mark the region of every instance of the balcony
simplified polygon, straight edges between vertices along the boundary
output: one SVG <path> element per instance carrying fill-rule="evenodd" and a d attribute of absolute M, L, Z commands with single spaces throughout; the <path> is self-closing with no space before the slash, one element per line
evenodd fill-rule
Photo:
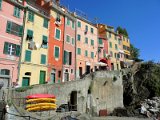
<path fill-rule="evenodd" d="M 100 48 L 104 48 L 104 43 L 100 44 L 97 46 Z"/>

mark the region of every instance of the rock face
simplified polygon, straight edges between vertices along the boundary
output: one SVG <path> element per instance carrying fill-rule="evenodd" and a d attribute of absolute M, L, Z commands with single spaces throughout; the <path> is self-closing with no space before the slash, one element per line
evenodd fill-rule
<path fill-rule="evenodd" d="M 158 110 L 159 102 L 159 98 L 153 98 L 157 100 L 148 100 L 152 98 L 152 97 L 159 96 L 160 96 L 160 65 L 152 62 L 148 62 L 146 63 L 136 64 L 131 68 L 122 71 L 123 75 L 123 91 L 124 89 L 123 97 L 124 97 L 123 101 L 124 105 L 127 109 L 130 116 L 137 114 L 137 108 L 140 108 L 140 103 L 145 100 L 145 107 L 146 107 L 148 111 L 149 108 L 151 112 L 156 111 Z"/>

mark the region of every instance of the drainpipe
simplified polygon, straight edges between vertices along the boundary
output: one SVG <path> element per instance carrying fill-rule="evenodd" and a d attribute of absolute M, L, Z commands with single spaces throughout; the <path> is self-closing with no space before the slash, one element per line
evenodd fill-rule
<path fill-rule="evenodd" d="M 25 31 L 25 27 L 26 13 L 26 9 L 28 8 L 24 7 L 24 11 L 23 22 L 23 33 L 21 39 L 21 45 L 20 43 L 21 47 L 21 50 L 19 58 L 18 67 L 18 82 L 20 79 L 20 70 L 21 66 L 22 54 L 23 47 L 24 39 L 23 41 Z"/>
<path fill-rule="evenodd" d="M 65 21 L 66 18 L 64 14 L 64 29 L 63 40 L 62 53 L 62 76 L 61 74 L 62 78 L 63 83 L 64 82 L 63 77 L 64 79 L 64 62 L 63 64 L 64 58 L 64 49 L 65 41 L 66 27 L 66 19 Z"/>
<path fill-rule="evenodd" d="M 76 18 L 75 23 L 75 72 L 74 70 L 75 74 L 75 80 L 77 80 L 77 71 L 76 73 L 77 69 L 76 71 L 77 65 L 77 53 L 76 55 L 77 51 L 77 18 L 75 17 Z"/>

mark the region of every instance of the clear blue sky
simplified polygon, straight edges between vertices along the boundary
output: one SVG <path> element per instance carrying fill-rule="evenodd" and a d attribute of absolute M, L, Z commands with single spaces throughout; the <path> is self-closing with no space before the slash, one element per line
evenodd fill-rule
<path fill-rule="evenodd" d="M 138 48 L 140 49 L 141 58 L 145 60 L 151 60 L 160 61 L 160 0 L 61 0 L 61 4 L 68 6 L 70 10 L 74 10 L 74 8 L 76 8 L 86 13 L 90 19 L 91 18 L 97 17 L 99 18 L 98 22 L 113 26 L 115 27 L 120 26 L 126 28 L 129 34 L 130 39 L 133 44 Z"/>

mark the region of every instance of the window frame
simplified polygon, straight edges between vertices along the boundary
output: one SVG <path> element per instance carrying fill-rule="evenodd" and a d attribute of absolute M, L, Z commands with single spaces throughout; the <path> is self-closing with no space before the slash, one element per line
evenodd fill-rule
<path fill-rule="evenodd" d="M 21 9 L 16 6 L 14 6 L 14 10 L 13 15 L 14 16 L 18 18 L 20 18 L 21 14 Z"/>
<path fill-rule="evenodd" d="M 55 39 L 60 41 L 61 40 L 61 29 L 55 28 L 55 34 L 54 37 Z M 60 31 L 60 34 L 58 39 L 56 36 L 57 31 L 56 30 L 58 30 Z"/>
<path fill-rule="evenodd" d="M 44 28 L 48 29 L 49 24 L 49 20 L 45 18 L 44 17 L 43 26 Z"/>
<path fill-rule="evenodd" d="M 54 46 L 54 57 L 55 59 L 59 59 L 60 57 L 60 47 L 58 46 Z M 59 49 L 58 58 L 56 56 L 56 48 L 58 48 Z"/>

